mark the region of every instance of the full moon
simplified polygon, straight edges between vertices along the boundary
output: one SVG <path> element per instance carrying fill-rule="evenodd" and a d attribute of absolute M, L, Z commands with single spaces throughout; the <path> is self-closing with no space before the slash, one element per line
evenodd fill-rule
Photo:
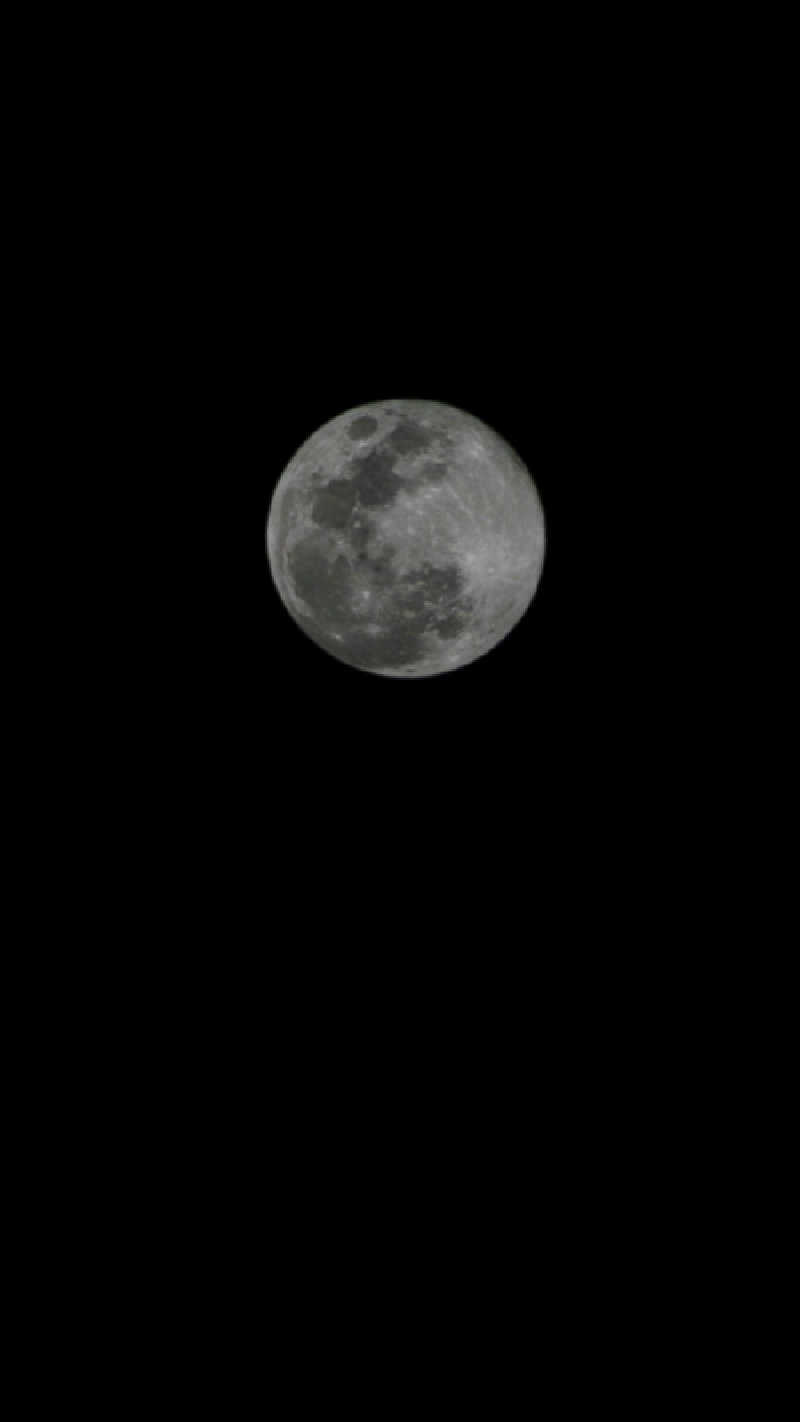
<path fill-rule="evenodd" d="M 291 459 L 274 490 L 267 522 L 267 552 L 272 578 L 283 603 L 301 630 L 316 644 L 346 664 L 387 678 L 428 678 L 470 664 L 496 646 L 524 615 L 534 598 L 545 554 L 545 528 L 542 506 L 531 475 L 508 442 L 478 419 L 449 405 L 422 400 L 397 400 L 365 404 L 337 416 L 313 433 Z"/>

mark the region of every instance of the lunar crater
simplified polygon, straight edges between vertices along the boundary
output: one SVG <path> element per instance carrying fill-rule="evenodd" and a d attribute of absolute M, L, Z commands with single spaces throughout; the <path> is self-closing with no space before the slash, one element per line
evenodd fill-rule
<path fill-rule="evenodd" d="M 400 419 L 388 436 L 388 443 L 402 455 L 415 454 L 426 449 L 430 446 L 432 436 L 430 432 L 411 419 Z"/>
<path fill-rule="evenodd" d="M 374 434 L 378 427 L 378 423 L 372 416 L 362 416 L 355 419 L 348 428 L 348 434 L 351 439 L 356 440 L 363 440 Z"/>

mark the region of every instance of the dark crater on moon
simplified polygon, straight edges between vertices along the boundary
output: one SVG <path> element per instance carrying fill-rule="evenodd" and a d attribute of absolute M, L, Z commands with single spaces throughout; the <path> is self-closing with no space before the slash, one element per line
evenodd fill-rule
<path fill-rule="evenodd" d="M 314 522 L 323 527 L 331 529 L 342 529 L 347 526 L 356 502 L 356 492 L 342 480 L 331 482 L 343 486 L 338 489 L 328 486 L 315 495 L 311 507 L 311 515 Z"/>
<path fill-rule="evenodd" d="M 327 620 L 346 620 L 350 614 L 350 600 L 352 585 L 350 569 L 347 559 L 341 553 L 334 561 L 326 555 L 325 546 L 317 536 L 313 535 L 299 542 L 288 555 L 288 568 L 296 592 L 317 614 Z"/>
<path fill-rule="evenodd" d="M 349 426 L 347 431 L 348 435 L 351 439 L 365 439 L 374 434 L 378 427 L 377 421 L 372 416 L 362 416 L 355 419 Z"/>
<path fill-rule="evenodd" d="M 322 527 L 333 529 L 342 529 L 347 526 L 357 502 L 358 492 L 352 481 L 334 477 L 313 496 L 311 503 L 311 516 L 313 521 Z"/>
<path fill-rule="evenodd" d="M 429 447 L 432 439 L 431 433 L 412 420 L 406 419 L 399 421 L 388 437 L 388 443 L 402 455 L 417 453 Z"/>
<path fill-rule="evenodd" d="M 404 485 L 403 479 L 395 473 L 396 455 L 379 446 L 369 452 L 351 461 L 351 466 L 354 470 L 353 482 L 361 502 L 365 507 L 384 507 L 390 505 Z"/>

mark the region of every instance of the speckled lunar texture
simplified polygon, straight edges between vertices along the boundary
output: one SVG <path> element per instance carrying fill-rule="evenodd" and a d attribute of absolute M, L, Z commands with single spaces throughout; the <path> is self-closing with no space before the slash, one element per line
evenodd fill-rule
<path fill-rule="evenodd" d="M 274 492 L 267 525 L 267 549 L 273 580 L 291 616 L 313 641 L 345 663 L 384 676 L 407 678 L 432 676 L 470 663 L 499 643 L 526 611 L 535 593 L 544 557 L 545 537 L 542 508 L 529 472 L 508 444 L 479 420 L 452 407 L 420 399 L 368 404 L 344 413 L 317 430 L 292 458 Z"/>

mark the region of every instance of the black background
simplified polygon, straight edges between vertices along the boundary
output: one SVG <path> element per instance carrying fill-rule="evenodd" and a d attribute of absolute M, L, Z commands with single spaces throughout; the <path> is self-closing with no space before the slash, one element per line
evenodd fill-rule
<path fill-rule="evenodd" d="M 627 1384 L 634 1350 L 660 1388 L 675 1359 L 649 1361 L 653 1335 L 681 1354 L 688 1288 L 708 1315 L 706 1283 L 739 1266 L 721 1206 L 740 1167 L 742 1103 L 756 1099 L 748 942 L 738 962 L 718 907 L 739 901 L 729 862 L 714 876 L 716 787 L 703 766 L 718 739 L 674 617 L 697 484 L 715 449 L 690 440 L 686 410 L 707 392 L 701 294 L 717 254 L 702 245 L 699 193 L 719 169 L 717 111 L 694 171 L 675 140 L 699 46 L 688 21 L 673 64 L 665 30 L 567 12 L 557 38 L 497 16 L 357 15 L 351 28 L 334 12 L 241 20 L 123 17 L 124 34 L 65 19 L 91 83 L 47 31 L 68 96 L 46 137 L 60 186 L 32 162 L 31 184 L 48 188 L 39 279 L 61 304 L 30 330 L 57 374 L 78 374 L 57 411 L 40 399 L 35 424 L 54 430 L 59 497 L 85 515 L 90 551 L 85 624 L 67 607 L 63 665 L 46 668 L 44 792 L 21 745 L 30 809 L 15 837 L 34 869 L 28 908 L 53 926 L 15 955 L 32 988 L 12 998 L 21 1041 L 10 1070 L 31 1143 L 18 1152 L 49 1269 L 75 1316 L 76 1278 L 104 1303 L 124 1289 L 137 1315 L 130 1331 L 108 1307 L 109 1329 L 135 1339 L 136 1366 L 116 1370 L 128 1383 L 149 1355 L 205 1382 L 226 1331 L 234 1336 L 224 1384 L 290 1357 L 293 1388 L 319 1376 L 360 1381 L 387 1295 L 403 1311 L 403 1360 L 387 1359 L 381 1381 L 409 1371 L 404 1320 L 429 1322 L 430 1352 L 463 1371 L 463 1337 L 500 1335 L 503 1361 L 555 1350 L 559 1383 Z M 547 557 L 533 607 L 502 644 L 470 667 L 419 682 L 377 678 L 336 663 L 300 633 L 272 587 L 263 538 L 270 499 L 287 461 L 320 424 L 356 404 L 406 396 L 449 402 L 488 422 L 516 449 L 537 482 L 547 523 Z M 346 1317 L 355 1347 L 339 1348 L 335 1324 Z M 668 1326 L 653 1329 L 654 1280 Z M 706 64 L 724 67 L 717 26 Z M 442 1350 L 445 1311 L 460 1342 Z M 58 511 L 43 497 L 42 523 L 58 527 Z M 41 1072 L 41 1106 L 24 1097 Z"/>
<path fill-rule="evenodd" d="M 669 1178 L 665 1132 L 686 1129 L 675 1079 L 720 1004 L 700 991 L 692 919 L 672 887 L 699 872 L 671 834 L 665 779 L 675 761 L 674 696 L 651 568 L 660 539 L 679 540 L 683 467 L 670 450 L 672 411 L 684 402 L 685 346 L 671 359 L 681 304 L 663 136 L 681 96 L 655 103 L 658 42 L 570 16 L 559 39 L 464 20 L 437 35 L 430 15 L 344 30 L 337 10 L 330 35 L 310 12 L 293 35 L 279 21 L 225 36 L 198 18 L 170 44 L 155 35 L 130 87 L 130 157 L 116 136 L 95 187 L 100 215 L 80 240 L 110 273 L 99 300 L 115 343 L 96 337 L 109 425 L 104 474 L 131 451 L 130 499 L 143 537 L 130 571 L 135 618 L 108 633 L 125 666 L 115 683 L 97 646 L 98 696 L 71 675 L 58 687 L 103 749 L 96 858 L 87 854 L 56 907 L 62 924 L 99 926 L 101 954 L 60 953 L 59 973 L 91 1023 L 65 1012 L 57 976 L 42 973 L 92 1086 L 110 1099 L 91 1127 L 108 1171 L 135 1183 L 133 1249 L 152 1247 L 145 1199 L 169 1235 L 146 1289 L 182 1234 L 190 1280 L 241 1259 L 245 1282 L 216 1298 L 260 1296 L 276 1237 L 290 1261 L 278 1308 L 290 1331 L 308 1298 L 336 1318 L 340 1299 L 315 1281 L 352 1278 L 351 1239 L 363 1237 L 379 1265 L 363 1296 L 380 1298 L 383 1248 L 405 1253 L 416 1307 L 433 1256 L 415 1261 L 414 1191 L 432 1232 L 449 1239 L 459 1282 L 480 1267 L 473 1218 L 488 1226 L 492 1252 L 536 1280 L 549 1247 L 555 1286 L 537 1284 L 542 1311 L 571 1339 L 576 1277 L 594 1329 L 620 1268 L 617 1220 L 629 1215 L 641 1277 L 654 1277 L 638 1233 L 674 1244 L 648 1183 Z M 277 597 L 265 559 L 265 522 L 274 487 L 293 453 L 323 422 L 360 403 L 408 396 L 453 403 L 495 427 L 529 466 L 544 504 L 548 551 L 533 607 L 501 645 L 467 668 L 418 682 L 383 679 L 341 665 L 302 636 Z M 80 785 L 61 810 L 70 842 L 82 804 Z M 102 533 L 113 559 L 118 551 L 108 501 Z M 698 1140 L 719 1112 L 712 1087 Z M 694 1198 L 695 1166 L 673 1192 Z M 218 1234 L 219 1261 L 209 1260 L 208 1221 Z M 99 104 L 86 129 L 102 130 L 106 109 Z"/>

